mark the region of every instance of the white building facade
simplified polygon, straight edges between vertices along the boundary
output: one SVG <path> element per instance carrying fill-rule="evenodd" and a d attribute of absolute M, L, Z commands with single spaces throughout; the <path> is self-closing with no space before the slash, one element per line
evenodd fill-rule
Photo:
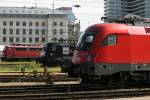
<path fill-rule="evenodd" d="M 70 12 L 70 8 L 68 12 L 63 10 L 55 9 L 53 13 L 52 10 L 45 8 L 39 8 L 13 7 L 0 7 L 0 44 L 8 45 L 9 44 L 39 44 L 47 42 L 52 40 L 55 39 L 59 40 L 60 39 L 68 39 L 68 25 L 70 21 L 69 17 L 68 16 Z"/>

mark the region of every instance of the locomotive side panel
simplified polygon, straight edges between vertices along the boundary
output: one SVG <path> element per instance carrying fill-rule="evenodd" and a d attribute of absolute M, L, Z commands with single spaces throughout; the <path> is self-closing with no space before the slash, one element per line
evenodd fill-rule
<path fill-rule="evenodd" d="M 96 55 L 96 63 L 109 63 L 109 64 L 113 63 L 116 64 L 114 63 L 119 64 L 130 63 L 130 36 L 128 35 L 121 35 L 117 34 L 116 37 L 116 43 L 111 45 L 112 44 L 110 44 L 101 45 L 101 46 L 99 50 Z M 106 37 L 102 43 L 103 44 L 103 42 L 105 42 L 106 39 L 108 39 L 108 37 Z"/>
<path fill-rule="evenodd" d="M 29 47 L 31 48 L 27 48 L 26 52 L 27 54 L 27 58 L 34 58 L 32 59 L 40 57 L 41 51 L 42 51 L 42 47 Z"/>
<path fill-rule="evenodd" d="M 16 47 L 15 50 L 15 57 L 13 58 L 38 58 L 40 55 L 42 48 L 32 47 L 26 47 L 22 48 Z"/>
<path fill-rule="evenodd" d="M 131 59 L 132 61 L 130 62 L 137 64 L 150 64 L 150 43 L 149 45 L 150 40 L 150 36 L 146 35 L 132 35 L 131 38 Z"/>
<path fill-rule="evenodd" d="M 15 48 L 15 54 L 14 58 L 27 58 L 28 57 L 27 48 L 17 48 L 19 47 Z"/>

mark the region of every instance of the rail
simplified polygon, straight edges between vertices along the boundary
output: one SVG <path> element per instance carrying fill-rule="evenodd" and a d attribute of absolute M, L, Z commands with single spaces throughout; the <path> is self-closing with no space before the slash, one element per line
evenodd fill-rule
<path fill-rule="evenodd" d="M 48 88 L 47 86 L 39 87 L 38 88 L 32 87 L 34 88 L 28 87 L 24 88 L 25 90 L 18 89 L 14 89 L 10 91 L 9 92 L 5 89 L 4 91 L 4 89 L 0 91 L 0 99 L 3 100 L 10 100 L 8 99 L 15 100 L 23 100 L 21 99 L 28 100 L 49 100 L 59 100 L 57 99 L 67 100 L 67 99 L 69 100 L 84 99 L 88 100 L 93 99 L 113 98 L 128 97 L 143 96 L 150 95 L 150 88 L 143 88 L 121 89 L 114 89 L 108 90 L 90 91 L 72 92 L 70 91 L 64 92 L 65 88 L 68 88 L 66 87 L 58 88 L 58 87 L 54 89 L 52 86 Z"/>

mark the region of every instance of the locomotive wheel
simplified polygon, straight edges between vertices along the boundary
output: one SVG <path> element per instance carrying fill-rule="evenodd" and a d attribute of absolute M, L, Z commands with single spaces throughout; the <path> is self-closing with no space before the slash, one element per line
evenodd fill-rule
<path fill-rule="evenodd" d="M 106 85 L 107 84 L 108 86 L 115 85 L 123 87 L 127 85 L 128 81 L 128 76 L 129 78 L 128 73 L 124 72 L 118 72 L 120 73 L 113 74 L 109 76 L 104 76 L 103 79 Z"/>

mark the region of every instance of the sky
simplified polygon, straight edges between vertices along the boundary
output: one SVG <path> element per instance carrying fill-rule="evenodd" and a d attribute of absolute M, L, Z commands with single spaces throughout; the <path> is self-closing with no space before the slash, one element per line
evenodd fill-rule
<path fill-rule="evenodd" d="M 89 26 L 93 24 L 100 23 L 101 23 L 101 17 L 105 16 L 104 15 L 104 5 L 103 0 L 4 0 L 0 0 L 0 6 L 6 6 L 10 7 L 8 6 L 15 7 L 31 7 L 35 6 L 40 7 L 44 7 L 52 9 L 52 7 L 53 1 L 54 1 L 54 8 L 65 7 L 72 7 L 77 20 L 75 21 L 80 21 L 81 27 L 81 31 L 83 31 Z M 74 5 L 79 5 L 82 7 L 74 7 Z"/>

